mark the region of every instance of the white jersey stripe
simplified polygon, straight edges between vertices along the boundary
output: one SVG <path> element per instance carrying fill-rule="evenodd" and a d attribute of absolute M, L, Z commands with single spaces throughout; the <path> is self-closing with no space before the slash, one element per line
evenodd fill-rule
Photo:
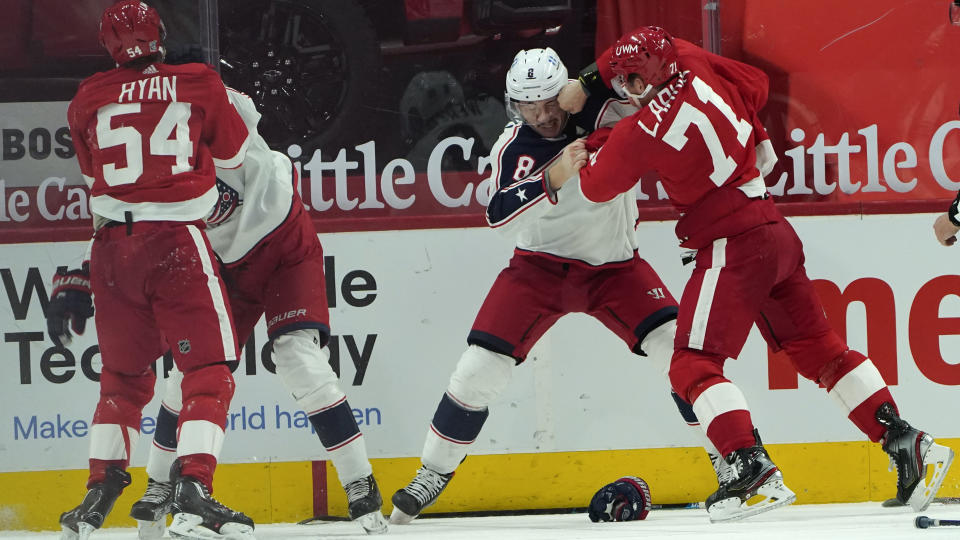
<path fill-rule="evenodd" d="M 213 162 L 216 168 L 232 169 L 240 166 L 244 160 L 247 149 L 251 141 L 252 136 L 248 131 L 248 134 L 237 153 L 232 157 L 225 159 L 221 159 L 213 158 Z"/>
<path fill-rule="evenodd" d="M 714 297 L 721 270 L 725 265 L 725 258 L 726 238 L 720 238 L 713 242 L 711 267 L 705 271 L 691 325 L 691 329 L 688 347 L 693 349 L 702 350 L 704 343 L 708 322 L 711 312 Z"/>
<path fill-rule="evenodd" d="M 134 221 L 175 221 L 179 222 L 201 220 L 209 215 L 218 198 L 218 192 L 216 187 L 211 187 L 207 192 L 195 198 L 186 201 L 166 202 L 146 202 L 133 203 L 120 200 L 107 195 L 98 195 L 90 198 L 90 210 L 97 215 L 114 221 L 125 222 L 124 212 L 130 211 Z"/>
<path fill-rule="evenodd" d="M 129 459 L 123 432 L 124 427 L 118 424 L 93 424 L 90 429 L 90 450 L 89 455 L 90 459 L 109 460 L 122 460 Z M 139 431 L 126 427 L 131 454 L 139 437 Z"/>
<path fill-rule="evenodd" d="M 535 207 L 544 197 L 548 197 L 546 193 L 542 193 L 537 197 L 533 199 L 527 204 L 521 207 L 506 219 L 494 224 L 489 221 L 489 215 L 488 218 L 488 224 L 490 227 L 495 229 L 511 223 L 516 218 L 531 208 Z"/>
<path fill-rule="evenodd" d="M 495 143 L 493 150 L 492 148 L 491 157 L 496 153 L 496 158 L 491 160 L 492 165 L 491 180 L 489 187 L 489 194 L 492 198 L 493 193 L 502 188 L 500 180 L 503 153 L 512 141 L 516 139 L 522 125 L 518 124 L 511 126 L 508 123 L 509 135 L 504 132 Z"/>
<path fill-rule="evenodd" d="M 195 225 L 188 225 L 188 229 L 198 251 L 203 270 L 207 277 L 207 282 L 214 308 L 217 314 L 225 359 L 229 361 L 236 360 L 236 348 L 233 331 L 230 323 L 229 314 L 223 297 L 219 279 L 213 269 L 206 243 L 200 230 Z"/>
<path fill-rule="evenodd" d="M 835 385 L 828 394 L 839 402 L 848 413 L 852 411 L 878 391 L 884 388 L 886 384 L 875 365 L 868 359 L 843 376 Z"/>
<path fill-rule="evenodd" d="M 183 423 L 179 430 L 178 439 L 177 456 L 184 456 L 194 454 L 209 454 L 217 458 L 220 453 L 224 438 L 224 431 L 215 423 L 205 420 L 190 420 Z"/>
<path fill-rule="evenodd" d="M 692 406 L 694 412 L 704 429 L 708 429 L 715 418 L 725 413 L 740 410 L 749 411 L 745 398 L 740 390 L 732 382 L 721 382 L 710 387 L 697 397 Z"/>

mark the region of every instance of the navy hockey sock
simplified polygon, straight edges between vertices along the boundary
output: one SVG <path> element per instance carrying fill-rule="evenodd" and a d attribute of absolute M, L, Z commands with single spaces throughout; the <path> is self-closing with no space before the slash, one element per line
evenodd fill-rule
<path fill-rule="evenodd" d="M 489 410 L 485 408 L 481 410 L 469 410 L 462 406 L 445 393 L 435 413 L 432 423 L 432 428 L 437 434 L 446 439 L 463 444 L 471 443 L 476 439 L 486 420 L 489 415 Z"/>
<path fill-rule="evenodd" d="M 154 435 L 154 443 L 159 447 L 165 450 L 175 452 L 177 447 L 177 434 L 178 414 L 161 405 L 157 418 L 156 429 Z"/>
<path fill-rule="evenodd" d="M 352 441 L 360 435 L 359 428 L 347 401 L 344 397 L 340 402 L 310 415 L 309 419 L 324 446 L 328 451 L 337 449 Z"/>

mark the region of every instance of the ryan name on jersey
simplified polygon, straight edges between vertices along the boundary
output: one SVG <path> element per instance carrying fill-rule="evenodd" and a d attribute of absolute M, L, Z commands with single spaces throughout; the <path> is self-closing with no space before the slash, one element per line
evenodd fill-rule
<path fill-rule="evenodd" d="M 148 100 L 154 100 L 172 102 L 177 102 L 177 75 L 167 76 L 156 75 L 152 77 L 126 83 L 122 84 L 117 103 L 123 103 L 125 100 L 129 102 Z"/>

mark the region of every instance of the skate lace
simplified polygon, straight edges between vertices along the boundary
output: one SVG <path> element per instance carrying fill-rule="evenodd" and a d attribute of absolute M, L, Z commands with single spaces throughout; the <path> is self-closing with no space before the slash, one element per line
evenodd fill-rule
<path fill-rule="evenodd" d="M 156 481 L 150 480 L 145 493 L 141 499 L 141 501 L 158 504 L 165 502 L 172 493 L 172 484 L 169 482 Z"/>
<path fill-rule="evenodd" d="M 722 486 L 728 484 L 738 476 L 732 466 L 727 463 L 723 457 L 718 454 L 709 454 L 710 459 L 718 479 L 718 483 Z"/>
<path fill-rule="evenodd" d="M 244 513 L 233 510 L 222 503 L 211 495 L 204 484 L 197 482 L 196 484 L 201 491 L 205 500 L 218 510 L 225 513 L 231 514 L 238 517 L 246 517 Z"/>
<path fill-rule="evenodd" d="M 371 485 L 367 478 L 363 478 L 348 484 L 345 489 L 349 503 L 367 496 L 371 491 Z"/>
<path fill-rule="evenodd" d="M 904 456 L 901 455 L 902 439 L 910 435 L 912 430 L 909 426 L 897 426 L 889 429 L 884 438 L 882 448 L 888 453 L 889 459 L 888 471 L 892 472 L 896 469 L 898 480 L 898 484 L 903 487 L 908 480 L 907 475 L 909 471 L 908 455 Z M 902 457 L 905 463 L 900 463 Z"/>
<path fill-rule="evenodd" d="M 421 467 L 416 476 L 404 490 L 416 498 L 421 505 L 424 505 L 436 497 L 442 490 L 446 484 L 448 479 L 442 475 L 425 467 Z"/>

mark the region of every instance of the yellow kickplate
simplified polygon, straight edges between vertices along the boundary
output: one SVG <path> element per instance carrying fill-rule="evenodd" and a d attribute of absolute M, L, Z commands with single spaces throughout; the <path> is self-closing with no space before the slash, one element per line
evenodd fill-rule
<path fill-rule="evenodd" d="M 653 504 L 701 502 L 718 487 L 712 467 L 702 448 L 647 449 L 486 455 L 470 456 L 458 469 L 456 477 L 429 512 L 499 511 L 586 507 L 593 494 L 605 484 L 625 475 L 641 476 L 650 485 Z M 773 444 L 765 446 L 784 477 L 784 484 L 794 491 L 800 504 L 846 502 L 881 501 L 896 495 L 896 472 L 887 472 L 888 457 L 876 443 L 856 442 Z M 326 464 L 325 486 L 314 486 L 311 461 L 297 462 L 225 464 L 218 467 L 214 484 L 215 496 L 224 503 L 251 516 L 258 523 L 289 523 L 312 517 L 318 497 L 322 497 L 330 515 L 346 516 L 346 497 L 330 462 Z M 83 499 L 86 470 L 0 472 L 0 530 L 59 530 L 58 516 Z M 412 478 L 420 464 L 418 458 L 385 458 L 370 460 L 384 500 L 384 513 L 391 513 L 390 496 Z M 136 522 L 127 516 L 131 504 L 143 494 L 147 480 L 142 468 L 132 468 L 133 484 L 126 489 L 105 523 L 105 527 L 134 527 Z M 937 497 L 960 497 L 960 466 L 948 470 Z M 938 443 L 960 451 L 960 439 L 938 439 Z"/>

